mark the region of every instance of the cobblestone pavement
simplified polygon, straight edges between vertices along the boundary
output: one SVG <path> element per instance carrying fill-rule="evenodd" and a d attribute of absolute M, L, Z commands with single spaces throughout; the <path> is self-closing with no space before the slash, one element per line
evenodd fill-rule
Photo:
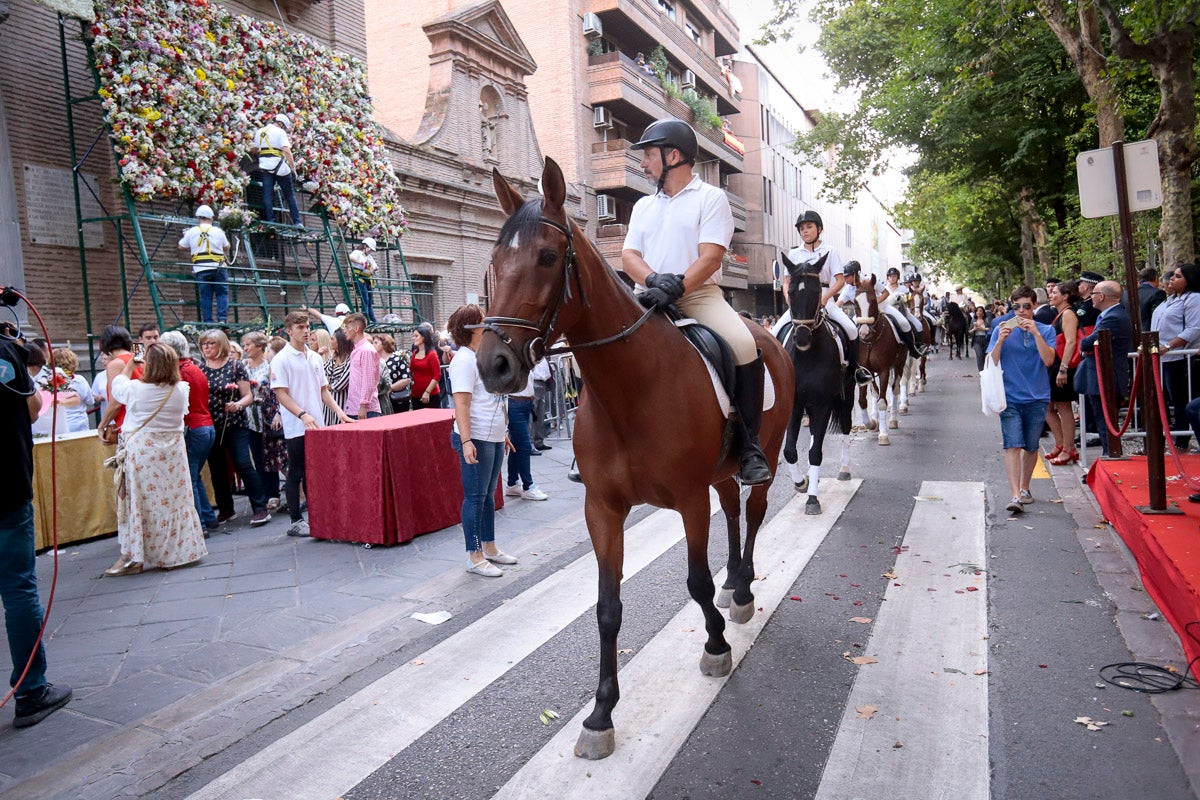
<path fill-rule="evenodd" d="M 497 516 L 497 543 L 522 559 L 498 581 L 467 575 L 461 526 L 450 527 L 392 548 L 286 537 L 287 513 L 258 528 L 250 529 L 248 503 L 238 498 L 239 516 L 208 539 L 209 555 L 196 566 L 118 578 L 100 577 L 116 556 L 115 537 L 62 547 L 47 636 L 50 681 L 75 687 L 71 704 L 32 729 L 12 729 L 13 702 L 0 711 L 0 792 L 3 797 L 58 797 L 62 787 L 74 786 L 71 797 L 142 796 L 206 757 L 225 748 L 431 629 L 410 616 L 416 611 L 459 610 L 464 603 L 501 589 L 587 539 L 582 520 L 582 486 L 565 480 L 572 457 L 569 440 L 548 439 L 553 448 L 532 461 L 535 481 L 551 498 L 543 503 L 510 497 Z M 49 599 L 54 559 L 49 551 L 37 558 L 43 604 Z"/>

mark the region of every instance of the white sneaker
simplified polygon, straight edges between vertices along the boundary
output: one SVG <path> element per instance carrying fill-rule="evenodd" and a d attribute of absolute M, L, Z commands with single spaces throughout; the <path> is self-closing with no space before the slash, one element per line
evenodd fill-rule
<path fill-rule="evenodd" d="M 495 564 L 512 565 L 519 563 L 517 558 L 499 550 L 494 554 L 487 554 L 485 550 L 484 553 L 485 559 Z"/>
<path fill-rule="evenodd" d="M 537 487 L 536 485 L 531 485 L 529 488 L 521 492 L 520 496 L 524 499 L 536 501 L 543 501 L 548 500 L 548 495 Z"/>
<path fill-rule="evenodd" d="M 303 519 L 290 526 L 286 533 L 287 536 L 294 537 L 310 537 L 310 532 L 309 523 Z"/>
<path fill-rule="evenodd" d="M 504 492 L 504 496 L 515 497 L 519 497 L 523 494 L 519 484 L 507 485 Z"/>
<path fill-rule="evenodd" d="M 478 563 L 469 561 L 465 570 L 469 573 L 475 574 L 486 577 L 502 577 L 503 571 L 486 559 Z"/>

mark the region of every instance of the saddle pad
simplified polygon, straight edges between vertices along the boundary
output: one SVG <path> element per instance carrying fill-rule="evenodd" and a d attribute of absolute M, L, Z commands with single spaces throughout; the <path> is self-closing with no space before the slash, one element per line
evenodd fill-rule
<path fill-rule="evenodd" d="M 713 363 L 711 354 L 697 344 L 693 337 L 687 335 L 687 329 L 694 326 L 702 329 L 719 342 L 722 347 L 728 350 L 728 346 L 708 328 L 688 317 L 672 321 L 685 333 L 685 338 L 699 353 L 709 375 L 715 396 L 723 416 L 728 419 L 733 412 L 731 389 L 727 390 Z M 771 409 L 775 401 L 775 393 L 773 381 L 769 370 L 764 370 L 764 394 L 763 411 Z M 733 358 L 730 350 L 726 363 L 730 366 L 728 372 L 732 373 Z"/>

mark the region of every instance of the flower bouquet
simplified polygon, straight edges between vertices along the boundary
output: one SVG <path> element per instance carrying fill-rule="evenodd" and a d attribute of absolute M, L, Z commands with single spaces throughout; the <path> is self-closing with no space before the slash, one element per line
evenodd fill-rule
<path fill-rule="evenodd" d="M 217 214 L 217 224 L 223 229 L 229 231 L 248 228 L 258 219 L 257 212 L 238 206 L 229 205 L 222 208 Z"/>

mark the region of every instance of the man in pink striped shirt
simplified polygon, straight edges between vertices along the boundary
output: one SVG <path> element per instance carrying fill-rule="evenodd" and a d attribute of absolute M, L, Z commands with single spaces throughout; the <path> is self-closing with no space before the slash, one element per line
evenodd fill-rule
<path fill-rule="evenodd" d="M 350 373 L 345 407 L 348 412 L 356 415 L 358 419 L 366 419 L 380 416 L 381 412 L 378 397 L 378 386 L 380 375 L 380 363 L 378 355 L 365 336 L 367 321 L 362 313 L 353 313 L 346 316 L 343 321 L 343 329 L 354 347 L 350 360 Z"/>

